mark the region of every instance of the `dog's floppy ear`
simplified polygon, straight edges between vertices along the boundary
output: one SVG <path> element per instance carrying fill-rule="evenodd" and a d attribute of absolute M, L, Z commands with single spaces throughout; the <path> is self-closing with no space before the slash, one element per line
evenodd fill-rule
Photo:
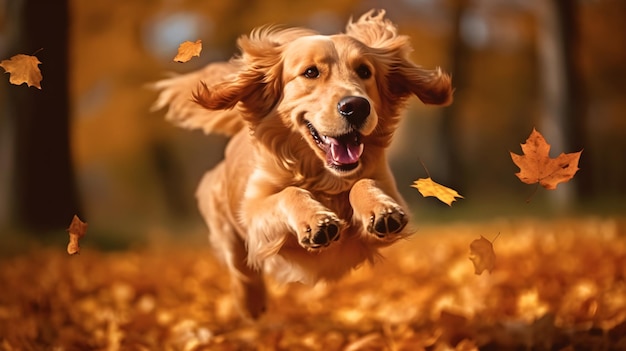
<path fill-rule="evenodd" d="M 240 102 L 243 109 L 244 115 L 247 120 L 257 116 L 263 116 L 270 112 L 279 99 L 282 92 L 282 58 L 281 53 L 283 44 L 278 40 L 280 31 L 270 27 L 255 30 L 248 36 L 243 36 L 238 39 L 238 45 L 241 50 L 241 56 L 232 59 L 231 62 L 240 68 L 230 79 L 212 85 L 212 82 L 203 81 L 192 97 L 196 102 L 207 109 L 216 110 L 233 108 Z"/>
<path fill-rule="evenodd" d="M 347 26 L 346 33 L 362 42 L 372 49 L 371 53 L 378 70 L 386 79 L 386 83 L 381 89 L 383 93 L 391 101 L 396 101 L 404 99 L 413 94 L 426 104 L 446 105 L 451 103 L 453 91 L 450 76 L 439 69 L 427 70 L 415 64 L 410 60 L 409 55 L 412 49 L 407 36 L 397 34 L 396 26 L 390 21 L 384 18 L 385 10 L 376 11 L 371 10 L 360 17 L 356 22 L 350 21 Z"/>
<path fill-rule="evenodd" d="M 432 70 L 425 69 L 410 62 L 403 62 L 406 64 L 396 66 L 391 69 L 388 78 L 389 91 L 393 96 L 404 97 L 410 94 L 415 94 L 424 104 L 429 104 L 446 106 L 453 102 L 453 90 L 450 76 L 439 68 Z"/>

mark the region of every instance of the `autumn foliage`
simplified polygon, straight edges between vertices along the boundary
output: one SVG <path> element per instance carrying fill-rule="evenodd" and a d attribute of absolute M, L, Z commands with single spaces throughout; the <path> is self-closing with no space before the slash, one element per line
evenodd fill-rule
<path fill-rule="evenodd" d="M 476 239 L 470 243 L 470 254 L 469 258 L 472 262 L 474 266 L 475 270 L 475 274 L 480 275 L 486 270 L 491 273 L 495 266 L 495 262 L 496 258 L 495 253 L 493 247 L 493 242 L 487 239 L 481 235 L 479 239 Z"/>
<path fill-rule="evenodd" d="M 41 89 L 40 83 L 43 78 L 40 70 L 38 66 L 41 63 L 36 56 L 19 54 L 10 58 L 10 59 L 1 61 L 0 65 L 6 72 L 10 74 L 9 83 L 16 85 L 20 85 L 25 83 L 30 87 L 32 86 Z"/>
<path fill-rule="evenodd" d="M 67 252 L 71 255 L 76 254 L 80 252 L 79 240 L 85 235 L 88 227 L 87 223 L 81 221 L 77 215 L 74 215 L 71 223 L 68 229 L 69 237 L 69 242 L 67 248 Z"/>
<path fill-rule="evenodd" d="M 610 349 L 609 345 L 626 346 L 626 290 L 623 283 L 623 264 L 626 260 L 623 225 L 592 222 L 584 233 L 576 223 L 555 224 L 548 229 L 533 224 L 515 225 L 495 251 L 493 242 L 484 237 L 484 228 L 470 230 L 457 228 L 446 235 L 421 236 L 410 244 L 389 249 L 387 262 L 364 268 L 343 282 L 310 288 L 298 285 L 281 286 L 268 282 L 274 303 L 265 319 L 254 325 L 241 322 L 221 269 L 204 251 L 170 248 L 166 255 L 130 252 L 112 255 L 93 252 L 70 261 L 53 251 L 32 252 L 32 257 L 9 259 L 0 268 L 0 284 L 15 289 L 0 295 L 0 349 L 38 349 L 40 344 L 63 349 L 151 349 L 156 348 L 192 350 L 217 349 L 293 349 L 328 350 L 395 349 L 428 350 L 478 350 L 484 347 L 502 350 L 534 347 L 572 349 L 583 347 Z M 551 191 L 575 176 L 582 151 L 549 157 L 550 146 L 541 134 L 534 129 L 522 146 L 522 155 L 509 152 L 513 162 L 521 170 L 515 174 L 523 183 L 540 185 Z M 41 89 L 42 78 L 37 57 L 21 54 L 0 62 L 13 85 L 25 84 Z M 457 191 L 436 182 L 429 175 L 411 184 L 424 197 L 435 197 L 449 206 L 462 196 Z M 73 255 L 80 252 L 79 240 L 86 234 L 87 224 L 75 216 L 69 228 L 68 254 Z M 202 41 L 180 43 L 174 62 L 186 62 L 201 54 Z M 602 338 L 595 340 L 586 335 L 592 329 L 602 330 Z M 467 233 L 479 237 L 468 244 Z M 553 234 L 568 227 L 567 235 Z"/>
<path fill-rule="evenodd" d="M 173 59 L 174 61 L 183 63 L 189 61 L 195 56 L 200 56 L 202 49 L 202 43 L 201 39 L 194 42 L 188 41 L 183 42 L 179 46 L 177 55 Z"/>
<path fill-rule="evenodd" d="M 421 195 L 425 197 L 432 196 L 436 198 L 450 206 L 452 205 L 452 202 L 456 201 L 456 198 L 464 198 L 457 191 L 447 187 L 435 182 L 429 177 L 427 178 L 423 178 L 416 180 L 412 186 L 419 190 Z"/>
<path fill-rule="evenodd" d="M 574 174 L 579 170 L 578 164 L 582 151 L 571 153 L 562 153 L 554 159 L 549 156 L 550 146 L 546 141 L 542 134 L 534 129 L 531 134 L 524 144 L 521 145 L 523 155 L 519 155 L 512 152 L 510 154 L 513 161 L 521 170 L 515 175 L 523 182 L 529 184 L 538 183 L 545 188 L 554 191 L 559 183 L 566 182 L 573 178 Z"/>
<path fill-rule="evenodd" d="M 568 154 L 562 153 L 556 158 L 549 157 L 550 146 L 541 133 L 534 128 L 525 144 L 521 144 L 523 156 L 510 152 L 512 160 L 521 170 L 515 175 L 523 182 L 529 184 L 537 183 L 549 190 L 554 190 L 559 183 L 570 181 L 579 169 L 578 164 L 582 151 Z M 496 257 L 492 242 L 488 240 L 481 235 L 479 239 L 472 241 L 470 245 L 470 259 L 474 266 L 476 275 L 480 275 L 486 270 L 491 273 L 495 266 Z M 458 198 L 464 198 L 455 190 L 447 187 L 433 181 L 429 174 L 428 178 L 422 178 L 415 181 L 413 185 L 424 197 L 433 196 L 450 206 Z"/>
<path fill-rule="evenodd" d="M 229 279 L 206 245 L 168 243 L 119 252 L 97 251 L 85 243 L 80 255 L 69 256 L 60 248 L 39 249 L 20 256 L 0 258 L 0 339 L 0 350 L 324 350 L 415 350 L 419 351 L 464 350 L 623 350 L 626 343 L 626 239 L 626 223 L 623 219 L 587 219 L 551 221 L 504 220 L 481 224 L 461 223 L 442 226 L 421 226 L 419 232 L 409 240 L 384 251 L 385 259 L 372 266 L 366 265 L 342 281 L 313 287 L 299 284 L 279 285 L 269 280 L 270 303 L 266 316 L 254 325 L 241 320 L 229 290 Z M 498 252 L 496 268 L 489 274 L 477 275 L 468 259 L 468 241 L 499 232 L 503 233 L 494 243 Z"/>

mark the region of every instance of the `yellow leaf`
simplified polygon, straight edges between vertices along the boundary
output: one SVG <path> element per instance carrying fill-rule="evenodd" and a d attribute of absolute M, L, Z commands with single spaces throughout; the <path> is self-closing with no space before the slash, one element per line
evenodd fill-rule
<path fill-rule="evenodd" d="M 427 178 L 423 178 L 416 180 L 412 186 L 416 188 L 424 197 L 433 196 L 450 206 L 457 198 L 464 198 L 458 192 L 450 188 L 444 186 L 435 182 L 429 177 Z"/>
<path fill-rule="evenodd" d="M 4 60 L 0 62 L 0 66 L 10 75 L 9 81 L 11 84 L 18 85 L 25 83 L 30 87 L 31 86 L 41 89 L 40 83 L 43 78 L 41 72 L 37 66 L 41 63 L 36 56 L 25 55 L 23 54 L 19 54 L 12 57 L 8 60 Z"/>
<path fill-rule="evenodd" d="M 87 227 L 87 223 L 81 221 L 77 215 L 74 215 L 71 223 L 68 229 L 69 235 L 69 243 L 67 249 L 68 254 L 73 255 L 79 253 L 80 249 L 79 244 L 79 239 L 86 234 Z"/>
<path fill-rule="evenodd" d="M 197 40 L 196 42 L 186 41 L 180 44 L 177 55 L 172 59 L 177 62 L 186 62 L 190 60 L 194 55 L 199 57 L 202 49 L 202 40 Z"/>

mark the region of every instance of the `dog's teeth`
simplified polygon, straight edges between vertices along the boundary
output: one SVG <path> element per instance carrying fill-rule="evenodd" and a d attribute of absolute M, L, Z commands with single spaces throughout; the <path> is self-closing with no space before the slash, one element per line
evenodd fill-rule
<path fill-rule="evenodd" d="M 337 151 L 336 153 L 337 148 L 333 145 L 332 144 L 330 148 L 331 154 L 331 156 L 333 160 L 337 160 L 338 156 L 337 158 Z"/>

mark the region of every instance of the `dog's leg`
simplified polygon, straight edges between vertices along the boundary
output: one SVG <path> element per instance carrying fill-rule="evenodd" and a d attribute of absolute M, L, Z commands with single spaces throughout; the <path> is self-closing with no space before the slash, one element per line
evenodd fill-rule
<path fill-rule="evenodd" d="M 247 265 L 247 252 L 243 241 L 239 237 L 235 237 L 229 253 L 229 257 L 225 257 L 230 271 L 231 289 L 241 314 L 244 318 L 251 319 L 257 319 L 265 312 L 267 299 L 265 283 L 261 272 Z"/>
<path fill-rule="evenodd" d="M 310 192 L 296 187 L 287 187 L 279 192 L 268 196 L 257 196 L 253 198 L 247 198 L 244 202 L 244 215 L 248 228 L 247 248 L 250 262 L 261 264 L 264 259 L 278 252 L 287 239 L 288 233 L 294 233 L 300 246 L 310 251 L 317 251 L 338 240 L 344 223 L 337 215 L 319 202 L 315 200 Z"/>
<path fill-rule="evenodd" d="M 266 309 L 266 290 L 262 272 L 247 265 L 247 255 L 245 245 L 243 241 L 234 231 L 230 226 L 223 223 L 224 218 L 222 216 L 220 226 L 210 225 L 211 231 L 209 235 L 209 239 L 213 248 L 229 270 L 232 293 L 239 311 L 242 316 L 247 319 L 256 319 L 260 317 Z M 215 229 L 219 227 L 219 231 Z"/>
<path fill-rule="evenodd" d="M 221 182 L 224 178 L 220 172 L 222 168 L 218 166 L 212 171 L 207 173 L 202 180 L 197 192 L 199 207 L 209 229 L 209 241 L 217 256 L 227 267 L 230 273 L 231 289 L 240 313 L 246 319 L 257 319 L 266 310 L 266 289 L 261 270 L 250 267 L 247 263 L 247 254 L 245 244 L 233 225 L 229 220 L 228 209 L 223 197 Z"/>
<path fill-rule="evenodd" d="M 352 188 L 349 196 L 351 205 L 354 211 L 354 218 L 362 223 L 364 230 L 380 239 L 386 240 L 395 240 L 401 232 L 408 222 L 408 216 L 402 207 L 390 196 L 384 193 L 377 184 L 377 182 L 371 179 L 361 179 Z"/>

